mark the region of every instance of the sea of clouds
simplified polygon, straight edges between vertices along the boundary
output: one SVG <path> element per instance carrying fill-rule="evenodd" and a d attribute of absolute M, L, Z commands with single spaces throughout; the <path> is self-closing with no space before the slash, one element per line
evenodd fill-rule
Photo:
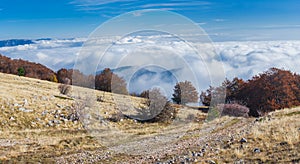
<path fill-rule="evenodd" d="M 243 41 L 217 42 L 213 43 L 216 54 L 221 57 L 212 61 L 207 59 L 211 57 L 204 53 L 197 56 L 193 48 L 181 40 L 177 40 L 169 36 L 164 36 L 165 38 L 161 40 L 161 36 L 129 36 L 111 42 L 111 47 L 106 52 L 106 54 L 101 61 L 101 65 L 98 69 L 109 67 L 113 62 L 115 67 L 120 60 L 129 55 L 132 57 L 127 59 L 127 65 L 137 68 L 135 64 L 141 62 L 143 58 L 144 60 L 153 63 L 158 62 L 166 66 L 166 70 L 171 70 L 179 76 L 183 75 L 189 80 L 188 73 L 192 71 L 197 78 L 199 84 L 198 89 L 202 90 L 208 87 L 210 82 L 209 76 L 212 74 L 204 65 L 211 61 L 219 65 L 223 64 L 226 77 L 230 79 L 234 77 L 239 77 L 244 79 L 248 79 L 272 67 L 283 68 L 300 73 L 300 41 Z M 0 47 L 0 54 L 16 59 L 20 58 L 30 61 L 40 63 L 56 71 L 62 68 L 73 68 L 78 55 L 81 55 L 80 51 L 87 38 L 73 38 L 71 39 L 49 39 L 33 40 L 32 44 L 19 45 L 15 46 Z M 161 84 L 165 86 L 167 85 L 165 80 L 160 81 L 162 78 L 158 71 L 159 78 L 154 78 L 150 82 L 148 78 L 142 77 L 146 80 L 141 82 L 142 79 L 134 80 L 139 82 L 143 86 L 137 87 L 141 91 L 147 83 Z M 154 57 L 157 52 L 165 54 L 163 60 L 159 60 L 160 56 Z M 135 53 L 140 55 L 143 51 L 145 56 L 141 55 L 135 58 Z M 118 73 L 126 75 L 127 72 L 121 71 Z M 203 43 L 199 43 L 199 47 L 205 47 Z M 119 66 L 126 66 L 126 62 Z M 181 66 L 186 63 L 188 66 Z M 126 80 L 131 80 L 127 76 Z M 171 55 L 176 53 L 175 57 Z"/>

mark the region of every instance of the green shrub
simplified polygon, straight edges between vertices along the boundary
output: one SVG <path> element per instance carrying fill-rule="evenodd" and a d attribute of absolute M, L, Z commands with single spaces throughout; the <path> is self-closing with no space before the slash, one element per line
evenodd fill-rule
<path fill-rule="evenodd" d="M 25 69 L 23 67 L 19 67 L 17 71 L 18 71 L 18 75 L 21 76 L 25 76 Z"/>

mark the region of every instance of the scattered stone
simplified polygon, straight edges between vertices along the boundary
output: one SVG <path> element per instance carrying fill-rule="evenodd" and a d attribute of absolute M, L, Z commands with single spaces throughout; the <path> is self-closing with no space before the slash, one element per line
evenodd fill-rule
<path fill-rule="evenodd" d="M 42 112 L 42 116 L 44 116 L 48 114 L 48 111 L 46 110 Z"/>
<path fill-rule="evenodd" d="M 36 118 L 36 119 L 38 122 L 42 120 L 40 118 Z"/>
<path fill-rule="evenodd" d="M 203 155 L 203 153 L 199 152 L 192 152 L 192 156 L 195 157 L 202 157 Z"/>
<path fill-rule="evenodd" d="M 62 108 L 63 108 L 63 105 L 57 104 L 56 105 L 57 107 Z"/>
<path fill-rule="evenodd" d="M 60 121 L 58 120 L 54 120 L 53 123 L 56 124 L 60 124 Z"/>
<path fill-rule="evenodd" d="M 22 107 L 18 109 L 19 111 L 26 112 L 33 112 L 33 110 L 22 108 L 24 107 Z"/>
<path fill-rule="evenodd" d="M 54 122 L 55 121 L 51 120 L 47 122 L 49 123 L 46 125 L 50 126 L 54 126 Z"/>
<path fill-rule="evenodd" d="M 235 161 L 234 164 L 244 164 L 245 163 L 243 159 L 237 161 Z"/>
<path fill-rule="evenodd" d="M 211 164 L 216 164 L 216 162 L 212 160 L 209 160 L 208 163 Z"/>
<path fill-rule="evenodd" d="M 17 103 L 14 104 L 15 108 L 16 107 L 20 105 Z"/>
<path fill-rule="evenodd" d="M 22 107 L 17 110 L 21 111 L 25 111 L 26 109 Z"/>
<path fill-rule="evenodd" d="M 240 140 L 240 143 L 246 143 L 247 141 L 247 139 L 243 138 Z"/>
<path fill-rule="evenodd" d="M 64 122 L 68 122 L 69 120 L 65 118 L 63 120 Z"/>
<path fill-rule="evenodd" d="M 287 145 L 289 143 L 285 141 L 284 141 L 279 144 L 282 146 Z"/>
<path fill-rule="evenodd" d="M 24 101 L 24 105 L 22 106 L 26 106 L 29 105 L 27 99 L 22 100 Z"/>
<path fill-rule="evenodd" d="M 8 118 L 13 121 L 16 119 L 13 117 Z"/>
<path fill-rule="evenodd" d="M 48 99 L 48 98 L 44 96 L 43 95 L 41 99 L 44 101 L 47 101 Z"/>
<path fill-rule="evenodd" d="M 29 109 L 27 109 L 23 112 L 33 112 L 33 110 Z"/>
<path fill-rule="evenodd" d="M 253 151 L 253 152 L 258 153 L 262 152 L 261 151 L 259 148 L 255 148 Z"/>

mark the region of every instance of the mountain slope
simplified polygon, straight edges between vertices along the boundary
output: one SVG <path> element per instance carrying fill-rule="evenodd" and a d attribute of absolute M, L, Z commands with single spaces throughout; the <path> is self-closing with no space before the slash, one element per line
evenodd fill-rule
<path fill-rule="evenodd" d="M 246 118 L 224 117 L 216 119 L 210 122 L 203 122 L 207 114 L 179 106 L 178 120 L 186 120 L 196 113 L 199 120 L 188 124 L 189 126 L 168 125 L 155 123 L 150 124 L 137 122 L 125 118 L 121 121 L 115 122 L 106 122 L 112 129 L 116 128 L 120 131 L 101 131 L 102 139 L 97 138 L 87 126 L 80 121 L 70 119 L 66 117 L 72 113 L 72 104 L 76 103 L 76 97 L 61 95 L 57 88 L 59 84 L 35 79 L 0 73 L 0 163 L 15 162 L 26 163 L 30 162 L 37 163 L 116 163 L 156 163 L 169 162 L 178 163 L 182 162 L 191 163 L 300 163 L 300 144 L 299 140 L 300 126 L 299 118 L 300 108 L 279 110 L 261 118 Z M 97 91 L 93 91 L 99 99 L 96 103 L 99 107 L 101 116 L 109 118 L 118 111 L 119 105 L 129 105 L 129 97 L 137 106 L 142 105 L 143 99 Z M 106 145 L 103 137 L 108 137 L 117 142 L 124 141 L 113 147 Z M 89 93 L 91 89 L 74 87 L 72 92 L 79 90 Z M 129 140 L 119 140 L 120 134 Z M 116 103 L 117 98 L 120 104 Z M 160 146 L 155 145 L 158 142 Z"/>

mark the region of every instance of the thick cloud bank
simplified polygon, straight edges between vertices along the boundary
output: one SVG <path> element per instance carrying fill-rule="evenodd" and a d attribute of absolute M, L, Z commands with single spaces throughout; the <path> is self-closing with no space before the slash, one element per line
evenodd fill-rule
<path fill-rule="evenodd" d="M 234 77 L 239 77 L 244 79 L 248 79 L 257 74 L 266 70 L 271 67 L 283 68 L 300 73 L 300 68 L 298 65 L 300 62 L 300 41 L 250 41 L 248 42 L 218 42 L 214 43 L 216 53 L 220 55 L 223 60 L 217 62 L 224 65 L 226 76 L 230 79 Z M 162 52 L 166 55 L 165 59 L 158 62 L 169 64 L 165 71 L 169 73 L 174 71 L 178 74 L 188 71 L 175 61 L 171 63 L 168 55 L 176 53 L 179 57 L 172 58 L 180 63 L 181 57 L 185 59 L 192 70 L 197 72 L 196 75 L 202 74 L 201 77 L 197 77 L 199 82 L 199 89 L 202 90 L 208 87 L 209 83 L 208 72 L 202 64 L 208 61 L 209 56 L 201 55 L 203 56 L 196 58 L 192 48 L 182 41 L 174 39 L 168 36 L 163 36 L 168 39 L 163 40 L 159 36 L 147 36 L 146 40 L 144 36 L 129 36 L 112 42 L 112 46 L 108 51 L 104 59 L 106 64 L 99 66 L 99 69 L 106 67 L 110 67 L 110 63 L 117 61 L 124 57 L 124 54 L 141 53 L 138 50 L 132 51 L 131 46 L 143 47 L 146 43 L 148 45 L 155 44 L 156 52 Z M 32 43 L 19 45 L 15 43 L 11 46 L 7 44 L 0 45 L 0 53 L 12 58 L 19 58 L 43 64 L 55 71 L 63 67 L 72 68 L 83 43 L 87 39 L 81 38 L 73 39 L 48 39 L 32 40 Z M 137 86 L 135 92 L 144 88 L 145 82 L 152 80 L 151 83 L 156 84 L 161 84 L 165 85 L 169 82 L 173 84 L 176 80 L 170 80 L 167 78 L 163 78 L 161 72 L 150 72 L 144 70 L 145 75 L 134 76 L 137 79 L 126 79 L 144 86 Z M 116 73 L 125 74 L 124 69 L 111 68 L 116 70 Z M 142 50 L 151 54 L 153 50 L 149 47 Z M 135 68 L 134 65 L 128 65 L 125 70 L 131 68 Z M 199 46 L 206 46 L 199 43 Z M 141 62 L 141 60 L 136 60 L 136 62 Z M 124 64 L 119 67 L 124 68 Z M 140 70 L 139 74 L 144 72 Z M 153 81 L 155 80 L 163 80 L 161 81 Z M 149 77 L 144 76 L 149 75 Z"/>
<path fill-rule="evenodd" d="M 29 40 L 19 40 L 5 41 L 0 48 L 0 53 L 6 56 L 16 59 L 20 58 L 22 59 L 40 63 L 54 70 L 55 71 L 63 67 L 72 68 L 74 64 L 77 55 L 82 45 L 86 39 L 78 38 L 72 39 L 44 39 L 32 40 L 30 44 L 22 44 Z M 15 44 L 17 46 L 11 46 Z"/>
<path fill-rule="evenodd" d="M 230 78 L 237 77 L 248 79 L 255 75 L 272 67 L 283 68 L 288 69 L 294 72 L 300 73 L 300 68 L 298 64 L 300 63 L 300 41 L 260 41 L 256 42 L 252 41 L 250 42 L 219 42 L 215 43 L 216 51 L 221 55 L 227 76 Z"/>

